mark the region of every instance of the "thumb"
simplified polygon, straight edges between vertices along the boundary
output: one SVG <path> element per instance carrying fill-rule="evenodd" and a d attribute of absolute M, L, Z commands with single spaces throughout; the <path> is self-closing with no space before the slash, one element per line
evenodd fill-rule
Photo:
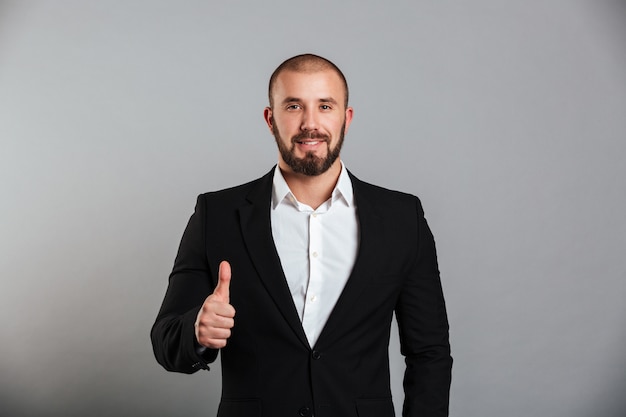
<path fill-rule="evenodd" d="M 218 282 L 216 287 L 213 293 L 213 295 L 217 296 L 220 300 L 225 302 L 229 302 L 229 289 L 231 277 L 231 269 L 230 264 L 226 261 L 222 261 L 219 266 L 218 278 Z"/>

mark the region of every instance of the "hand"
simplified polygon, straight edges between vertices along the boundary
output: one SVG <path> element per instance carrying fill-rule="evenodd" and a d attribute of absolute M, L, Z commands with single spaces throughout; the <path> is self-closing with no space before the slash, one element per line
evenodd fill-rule
<path fill-rule="evenodd" d="M 219 266 L 218 279 L 218 283 L 213 293 L 207 297 L 197 316 L 195 324 L 195 336 L 200 345 L 213 349 L 219 349 L 225 347 L 234 324 L 235 309 L 229 303 L 229 288 L 231 277 L 231 269 L 230 264 L 226 261 L 222 261 Z"/>

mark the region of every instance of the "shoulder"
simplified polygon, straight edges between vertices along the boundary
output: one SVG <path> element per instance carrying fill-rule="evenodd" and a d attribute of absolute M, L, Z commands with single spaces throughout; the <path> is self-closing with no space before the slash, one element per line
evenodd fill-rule
<path fill-rule="evenodd" d="M 414 209 L 416 205 L 421 208 L 421 203 L 418 197 L 409 193 L 391 189 L 369 183 L 361 180 L 349 172 L 353 187 L 354 192 L 358 204 L 358 200 L 366 200 L 375 206 L 380 206 L 386 209 L 395 206 L 412 206 Z"/>
<path fill-rule="evenodd" d="M 206 192 L 198 196 L 198 202 L 203 202 L 207 203 L 218 202 L 222 204 L 234 203 L 235 204 L 243 202 L 252 197 L 259 195 L 267 196 L 268 199 L 271 194 L 271 188 L 274 169 L 271 169 L 268 173 L 261 177 L 243 184 L 215 191 Z"/>

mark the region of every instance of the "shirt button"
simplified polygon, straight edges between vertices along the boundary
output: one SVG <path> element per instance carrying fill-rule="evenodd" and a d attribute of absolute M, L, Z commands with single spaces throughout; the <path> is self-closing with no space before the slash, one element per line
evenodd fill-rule
<path fill-rule="evenodd" d="M 316 295 L 312 295 L 310 298 L 310 302 L 315 302 L 317 300 L 317 296 Z"/>
<path fill-rule="evenodd" d="M 299 415 L 302 417 L 307 417 L 311 416 L 311 412 L 310 408 L 306 407 L 302 407 L 299 411 Z"/>
<path fill-rule="evenodd" d="M 315 258 L 319 257 L 318 256 L 318 254 L 316 251 L 312 253 L 312 256 Z"/>
<path fill-rule="evenodd" d="M 315 360 L 319 360 L 321 357 L 321 353 L 318 351 L 314 350 L 313 352 L 312 350 L 312 358 Z"/>
<path fill-rule="evenodd" d="M 314 218 L 318 217 L 317 216 L 317 213 L 313 213 L 312 216 Z"/>

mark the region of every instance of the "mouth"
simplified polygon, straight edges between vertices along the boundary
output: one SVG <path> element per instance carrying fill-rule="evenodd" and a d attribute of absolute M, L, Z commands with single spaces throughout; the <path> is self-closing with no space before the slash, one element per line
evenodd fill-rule
<path fill-rule="evenodd" d="M 301 145 L 310 146 L 314 146 L 322 142 L 326 142 L 323 140 L 297 140 L 294 142 Z"/>
<path fill-rule="evenodd" d="M 307 133 L 302 133 L 292 138 L 292 143 L 302 146 L 313 147 L 320 144 L 328 142 L 330 138 L 327 136 L 318 132 L 305 132 Z"/>

